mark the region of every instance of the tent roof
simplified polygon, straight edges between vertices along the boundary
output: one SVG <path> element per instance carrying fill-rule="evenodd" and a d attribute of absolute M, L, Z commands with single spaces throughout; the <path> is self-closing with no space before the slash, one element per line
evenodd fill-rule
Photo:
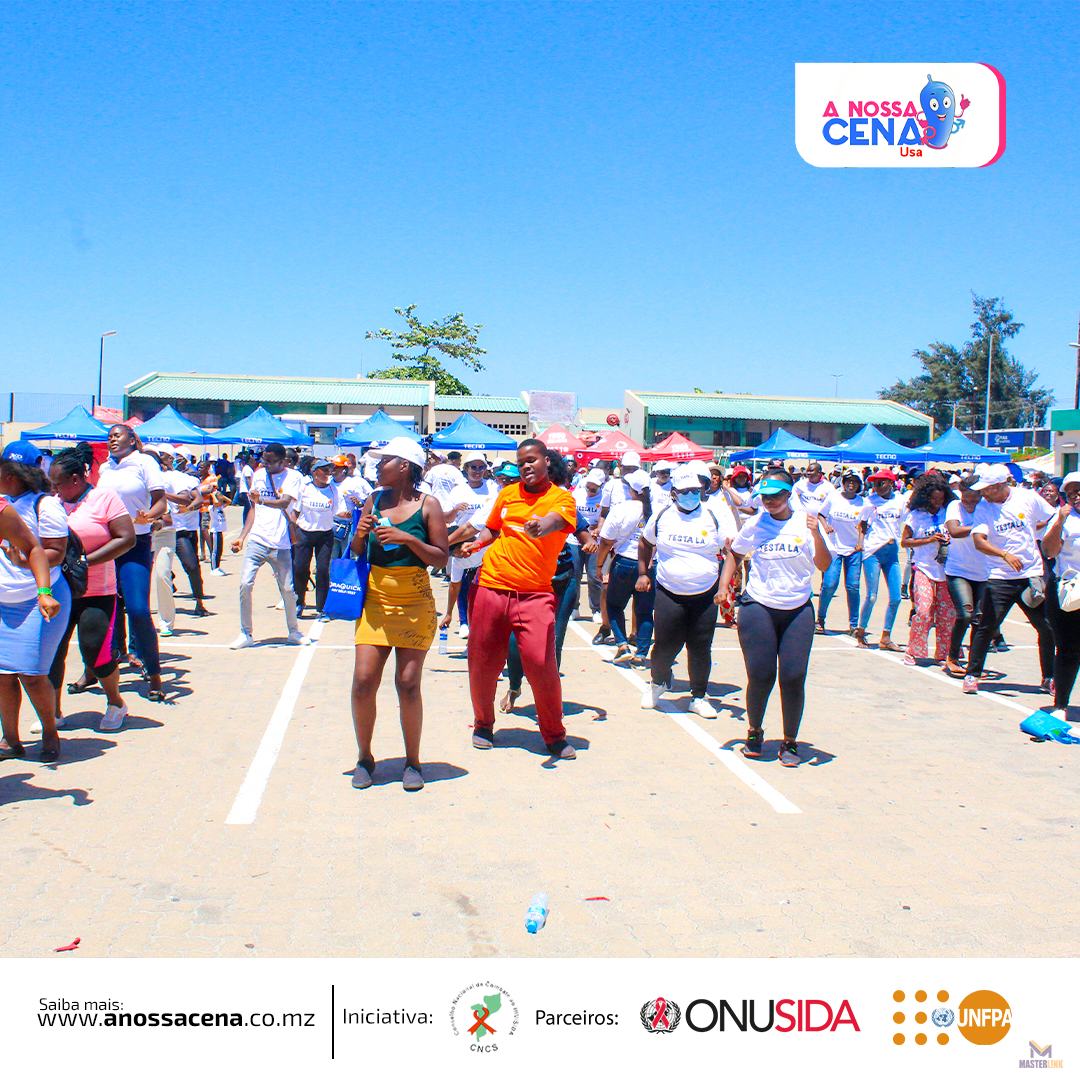
<path fill-rule="evenodd" d="M 552 424 L 542 433 L 536 437 L 550 449 L 559 451 L 565 454 L 585 449 L 585 443 L 560 424 Z"/>
<path fill-rule="evenodd" d="M 277 441 L 291 446 L 311 446 L 314 442 L 313 438 L 289 427 L 261 406 L 248 416 L 216 433 L 214 441 L 220 443 L 266 444 Z"/>
<path fill-rule="evenodd" d="M 641 454 L 643 461 L 675 460 L 673 461 L 709 460 L 713 459 L 713 451 L 696 443 L 676 431 L 656 445 Z"/>
<path fill-rule="evenodd" d="M 23 438 L 36 441 L 52 439 L 66 441 L 105 441 L 109 428 L 90 414 L 83 405 L 78 405 L 62 418 L 52 423 L 39 428 L 23 432 Z"/>
<path fill-rule="evenodd" d="M 380 408 L 369 419 L 341 432 L 335 442 L 341 446 L 366 446 L 376 443 L 384 443 L 396 437 L 406 436 L 417 442 L 421 441 L 421 436 L 393 419 Z"/>
<path fill-rule="evenodd" d="M 517 440 L 481 422 L 469 413 L 465 413 L 448 427 L 431 438 L 431 446 L 435 449 L 517 450 Z"/>
<path fill-rule="evenodd" d="M 833 449 L 816 445 L 793 435 L 782 427 L 776 430 L 770 438 L 755 447 L 733 453 L 729 456 L 729 461 L 736 462 L 751 460 L 767 460 L 773 458 L 790 458 L 814 460 L 836 460 L 837 455 Z"/>
<path fill-rule="evenodd" d="M 1004 463 L 1011 461 L 1011 455 L 994 449 L 982 446 L 974 442 L 953 426 L 933 441 L 917 448 L 914 452 L 923 454 L 928 461 L 960 462 L 965 461 Z"/>
<path fill-rule="evenodd" d="M 140 424 L 138 428 L 139 438 L 144 442 L 153 442 L 201 445 L 218 442 L 218 437 L 210 434 L 183 417 L 173 406 L 167 405 L 151 419 Z"/>
<path fill-rule="evenodd" d="M 867 424 L 852 437 L 837 444 L 832 449 L 834 457 L 829 460 L 888 463 L 890 462 L 922 464 L 925 460 L 925 454 L 920 450 L 915 450 L 895 442 L 887 437 L 871 424 Z"/>
<path fill-rule="evenodd" d="M 590 459 L 603 458 L 610 460 L 614 460 L 631 451 L 643 454 L 646 450 L 630 437 L 616 430 L 607 433 L 594 443 L 578 453 Z"/>

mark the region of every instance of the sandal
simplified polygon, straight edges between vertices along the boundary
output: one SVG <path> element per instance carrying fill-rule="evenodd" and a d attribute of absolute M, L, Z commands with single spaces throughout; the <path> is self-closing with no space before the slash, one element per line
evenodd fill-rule
<path fill-rule="evenodd" d="M 508 690 L 500 702 L 499 707 L 501 713 L 508 713 L 512 712 L 516 701 L 521 695 L 521 691 Z"/>
<path fill-rule="evenodd" d="M 98 678 L 92 677 L 83 683 L 75 682 L 67 683 L 67 692 L 70 694 L 77 694 L 86 692 L 94 686 L 98 685 Z"/>
<path fill-rule="evenodd" d="M 165 693 L 161 690 L 149 690 L 146 695 L 148 701 L 156 703 L 163 703 L 166 699 Z"/>
<path fill-rule="evenodd" d="M 894 652 L 900 653 L 905 652 L 905 648 L 890 640 L 879 641 L 878 647 L 879 651 Z"/>
<path fill-rule="evenodd" d="M 867 640 L 867 632 L 863 629 L 857 629 L 854 633 L 858 648 L 867 649 L 871 646 Z"/>
<path fill-rule="evenodd" d="M 13 746 L 5 741 L 0 741 L 0 761 L 25 757 L 26 751 L 21 743 L 17 746 Z"/>

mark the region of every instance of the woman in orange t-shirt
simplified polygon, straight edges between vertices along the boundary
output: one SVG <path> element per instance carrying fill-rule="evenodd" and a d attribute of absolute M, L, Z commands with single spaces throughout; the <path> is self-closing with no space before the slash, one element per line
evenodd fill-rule
<path fill-rule="evenodd" d="M 536 438 L 522 441 L 516 453 L 521 482 L 505 486 L 496 498 L 486 524 L 477 537 L 460 550 L 465 558 L 490 545 L 470 597 L 469 677 L 474 714 L 473 746 L 479 749 L 493 748 L 496 689 L 507 655 L 510 633 L 515 634 L 525 674 L 533 691 L 540 731 L 551 755 L 569 760 L 577 755 L 565 737 L 560 680 L 555 655 L 555 601 L 551 581 L 565 537 L 576 527 L 576 508 L 572 494 L 560 486 L 569 479 L 566 462 Z"/>

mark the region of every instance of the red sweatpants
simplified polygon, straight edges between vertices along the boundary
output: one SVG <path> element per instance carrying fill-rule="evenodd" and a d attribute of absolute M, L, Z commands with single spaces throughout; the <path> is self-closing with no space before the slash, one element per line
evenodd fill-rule
<path fill-rule="evenodd" d="M 495 724 L 495 699 L 499 678 L 506 660 L 511 631 L 515 634 L 525 675 L 533 691 L 540 731 L 546 744 L 565 738 L 560 679 L 555 656 L 555 599 L 553 593 L 511 592 L 474 585 L 470 598 L 468 663 L 475 729 L 493 729 Z"/>

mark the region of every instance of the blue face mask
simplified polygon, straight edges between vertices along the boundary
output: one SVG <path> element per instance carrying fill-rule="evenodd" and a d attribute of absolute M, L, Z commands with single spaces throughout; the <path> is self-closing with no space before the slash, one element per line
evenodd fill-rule
<path fill-rule="evenodd" d="M 676 493 L 676 502 L 681 509 L 688 511 L 692 511 L 700 506 L 701 496 L 700 491 L 690 491 Z"/>

